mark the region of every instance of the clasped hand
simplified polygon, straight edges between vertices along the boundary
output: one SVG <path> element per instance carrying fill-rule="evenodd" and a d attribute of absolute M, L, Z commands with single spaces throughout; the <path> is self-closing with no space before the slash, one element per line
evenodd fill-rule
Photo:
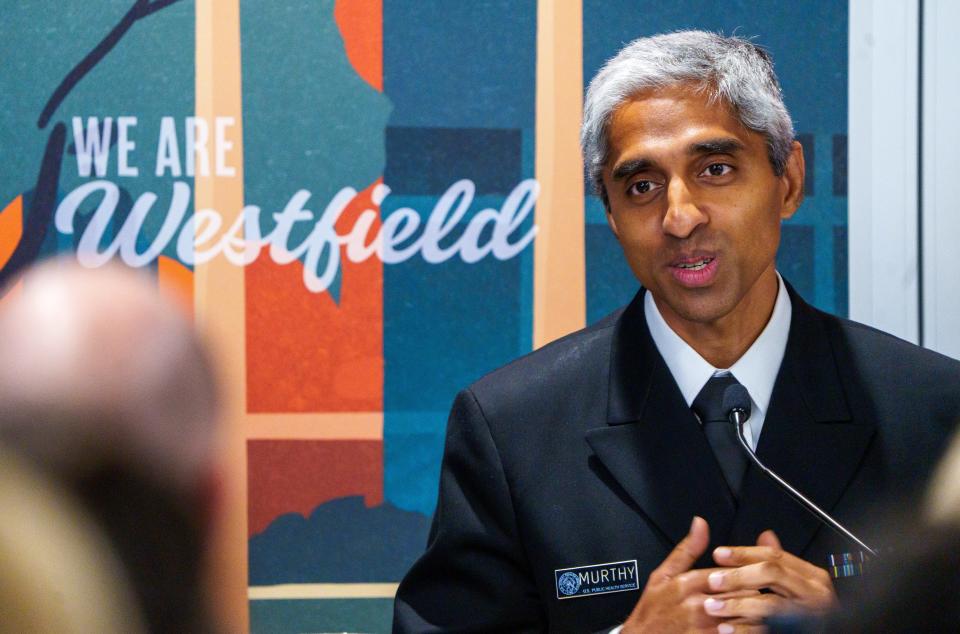
<path fill-rule="evenodd" d="M 704 519 L 695 516 L 688 534 L 650 575 L 639 601 L 623 627 L 622 634 L 638 632 L 717 632 L 724 633 L 763 631 L 762 620 L 770 615 L 799 611 L 821 613 L 836 605 L 836 595 L 828 572 L 783 550 L 773 530 L 761 533 L 755 546 L 715 548 L 713 556 L 718 568 L 692 570 L 692 566 L 705 552 L 709 543 L 709 527 Z"/>

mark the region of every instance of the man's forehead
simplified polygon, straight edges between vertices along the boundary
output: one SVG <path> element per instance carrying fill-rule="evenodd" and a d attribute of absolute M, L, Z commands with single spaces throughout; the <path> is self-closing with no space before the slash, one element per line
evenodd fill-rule
<path fill-rule="evenodd" d="M 608 147 L 608 166 L 612 166 L 627 155 L 648 154 L 644 159 L 663 152 L 691 154 L 704 153 L 712 144 L 717 152 L 726 153 L 743 149 L 758 142 L 763 145 L 762 135 L 747 129 L 724 103 L 710 98 L 708 93 L 681 86 L 641 92 L 624 101 L 614 111 L 607 129 Z M 717 143 L 726 140 L 730 142 Z"/>
<path fill-rule="evenodd" d="M 609 128 L 629 128 L 640 127 L 652 130 L 675 125 L 677 119 L 688 121 L 701 115 L 712 121 L 721 120 L 736 127 L 741 125 L 732 108 L 725 100 L 714 96 L 708 87 L 694 84 L 682 83 L 656 88 L 649 88 L 632 94 L 615 107 L 611 115 Z"/>

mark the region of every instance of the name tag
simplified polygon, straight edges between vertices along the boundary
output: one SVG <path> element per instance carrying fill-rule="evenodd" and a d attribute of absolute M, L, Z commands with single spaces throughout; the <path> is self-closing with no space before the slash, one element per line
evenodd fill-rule
<path fill-rule="evenodd" d="M 555 570 L 555 580 L 558 599 L 567 599 L 593 595 L 634 590 L 639 590 L 639 585 L 637 577 L 637 559 L 628 561 L 614 562 L 576 567 Z"/>

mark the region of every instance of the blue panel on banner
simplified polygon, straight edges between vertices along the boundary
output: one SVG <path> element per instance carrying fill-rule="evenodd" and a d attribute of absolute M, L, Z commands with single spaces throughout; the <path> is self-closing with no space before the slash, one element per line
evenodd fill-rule
<path fill-rule="evenodd" d="M 834 196 L 847 196 L 848 178 L 848 138 L 846 134 L 835 134 L 832 138 L 832 161 L 833 183 L 833 192 Z"/>
<path fill-rule="evenodd" d="M 508 194 L 523 178 L 521 166 L 522 154 L 521 131 L 517 129 L 403 127 L 388 127 L 386 139 L 387 157 L 385 181 L 394 192 L 412 195 L 441 194 L 453 183 L 463 178 L 474 181 L 478 194 Z"/>
<path fill-rule="evenodd" d="M 639 283 L 626 262 L 621 247 L 607 224 L 588 224 L 585 228 L 585 242 L 587 266 L 586 271 L 587 289 L 587 322 L 592 323 L 629 302 L 633 297 L 639 288 Z"/>
<path fill-rule="evenodd" d="M 384 350 L 386 362 L 384 378 L 384 454 L 385 498 L 399 507 L 432 514 L 436 501 L 439 460 L 442 454 L 446 414 L 456 392 L 489 371 L 528 351 L 530 321 L 525 319 L 520 295 L 531 291 L 522 284 L 522 267 L 529 266 L 520 255 L 504 262 L 490 256 L 470 265 L 455 257 L 440 264 L 431 264 L 418 257 L 384 268 Z M 391 205 L 403 205 L 411 199 L 391 196 Z M 500 206 L 486 196 L 484 202 L 495 208 Z M 454 233 L 459 235 L 463 228 L 459 225 Z"/>
<path fill-rule="evenodd" d="M 440 264 L 429 264 L 418 256 L 403 263 L 384 267 L 384 350 L 386 362 L 384 406 L 386 410 L 447 410 L 457 390 L 519 355 L 520 330 L 530 326 L 520 322 L 520 258 L 500 261 L 491 256 L 469 265 L 457 257 Z"/>
<path fill-rule="evenodd" d="M 251 585 L 268 585 L 286 583 L 377 583 L 398 581 L 423 549 L 430 521 L 426 515 L 399 509 L 389 503 L 370 508 L 365 506 L 361 496 L 353 496 L 334 500 L 318 506 L 307 519 L 296 513 L 279 516 L 261 533 L 252 537 L 249 542 L 249 579 Z"/>
<path fill-rule="evenodd" d="M 813 269 L 810 264 L 814 257 L 814 228 L 810 226 L 796 225 L 784 225 L 782 229 L 781 242 L 777 258 L 777 267 L 781 274 L 799 293 L 803 297 L 812 302 L 815 295 Z"/>
<path fill-rule="evenodd" d="M 382 207 L 384 217 L 403 205 L 418 211 L 423 221 L 450 184 L 468 178 L 477 186 L 477 197 L 443 246 L 449 246 L 464 231 L 469 220 L 485 208 L 501 209 L 504 198 L 522 179 L 534 177 L 534 146 L 536 67 L 537 0 L 498 0 L 470 2 L 383 0 L 384 92 L 394 105 L 386 142 L 385 183 L 394 190 Z M 437 480 L 447 412 L 456 392 L 485 373 L 530 350 L 532 335 L 532 247 L 504 262 L 489 256 L 471 265 L 456 257 L 440 264 L 429 264 L 419 257 L 384 268 L 384 495 L 397 507 L 431 513 L 436 502 Z M 517 235 L 524 234 L 533 223 L 530 218 Z"/>
<path fill-rule="evenodd" d="M 536 0 L 493 0 L 485 2 L 452 2 L 445 0 L 383 0 L 384 88 L 396 107 L 390 123 L 403 126 L 488 127 L 499 128 L 534 127 L 536 37 Z"/>
<path fill-rule="evenodd" d="M 439 473 L 444 444 L 448 411 L 431 412 L 405 412 L 389 411 L 385 413 L 384 440 L 384 496 L 399 508 L 431 515 L 434 511 L 439 483 Z M 426 544 L 426 534 L 420 548 Z"/>

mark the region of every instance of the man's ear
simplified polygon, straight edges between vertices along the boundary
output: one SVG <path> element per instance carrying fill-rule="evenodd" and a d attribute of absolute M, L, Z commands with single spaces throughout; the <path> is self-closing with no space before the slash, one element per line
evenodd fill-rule
<path fill-rule="evenodd" d="M 599 196 L 603 204 L 606 214 L 606 219 L 614 235 L 619 239 L 619 235 L 615 220 L 612 215 L 609 200 L 605 187 L 601 182 L 598 184 Z"/>
<path fill-rule="evenodd" d="M 616 222 L 608 206 L 605 215 L 608 224 L 612 231 L 615 236 L 619 241 L 619 234 Z"/>
<path fill-rule="evenodd" d="M 780 214 L 781 219 L 785 220 L 793 216 L 799 207 L 803 199 L 803 193 L 805 178 L 805 165 L 802 146 L 798 141 L 793 141 L 790 153 L 786 162 L 784 172 L 781 178 L 785 186 L 784 198 Z"/>

